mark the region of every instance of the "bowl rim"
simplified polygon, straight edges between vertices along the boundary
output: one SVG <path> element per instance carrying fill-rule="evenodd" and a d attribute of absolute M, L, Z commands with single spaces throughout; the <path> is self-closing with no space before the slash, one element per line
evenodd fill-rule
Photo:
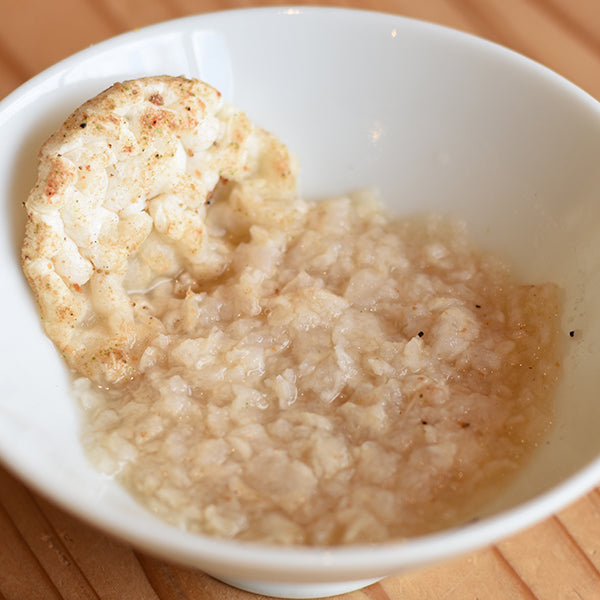
<path fill-rule="evenodd" d="M 442 559 L 489 545 L 553 514 L 590 490 L 600 482 L 600 456 L 553 488 L 513 508 L 465 525 L 418 537 L 379 544 L 328 547 L 280 546 L 220 539 L 200 534 L 191 534 L 167 525 L 159 525 L 150 532 L 141 530 L 120 514 L 99 513 L 57 489 L 49 476 L 41 478 L 26 465 L 2 449 L 0 443 L 0 461 L 30 487 L 84 521 L 111 534 L 127 543 L 183 563 L 194 565 L 205 558 L 212 564 L 234 564 L 259 573 L 268 564 L 270 571 L 279 565 L 285 565 L 287 576 L 301 577 L 308 572 L 317 577 L 333 571 L 359 578 L 376 574 L 385 575 L 414 566 Z M 21 100 L 52 76 L 68 69 L 98 52 L 125 44 L 135 39 L 150 38 L 163 31 L 194 25 L 201 28 L 223 19 L 240 18 L 251 13 L 254 17 L 279 15 L 283 18 L 335 16 L 341 26 L 344 18 L 379 19 L 389 25 L 417 28 L 477 46 L 487 52 L 499 54 L 539 77 L 548 78 L 571 94 L 578 101 L 595 110 L 600 120 L 600 104 L 586 92 L 549 68 L 510 49 L 476 35 L 431 22 L 384 12 L 352 8 L 291 5 L 222 10 L 172 19 L 114 36 L 77 52 L 45 69 L 0 100 L 0 128 L 13 111 L 18 111 Z"/>

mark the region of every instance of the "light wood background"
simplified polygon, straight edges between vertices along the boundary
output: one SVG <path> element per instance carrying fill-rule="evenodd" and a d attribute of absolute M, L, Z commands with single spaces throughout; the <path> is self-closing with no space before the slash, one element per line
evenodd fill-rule
<path fill-rule="evenodd" d="M 58 599 L 147 600 L 217 599 L 250 600 L 256 597 L 226 586 L 197 571 L 159 560 L 122 544 L 87 526 L 32 492 L 0 467 L 0 600 L 54 600 Z M 345 600 L 600 600 L 600 491 L 595 490 L 566 509 L 526 531 L 471 555 L 406 575 L 391 577 L 364 590 L 345 595 Z M 518 51 L 550 67 L 600 100 L 600 0 L 351 0 L 326 4 L 384 11 L 428 20 L 480 35 Z M 285 1 L 217 0 L 0 0 L 0 98 L 40 71 L 72 53 L 121 32 L 175 17 L 223 9 L 285 3 Z"/>

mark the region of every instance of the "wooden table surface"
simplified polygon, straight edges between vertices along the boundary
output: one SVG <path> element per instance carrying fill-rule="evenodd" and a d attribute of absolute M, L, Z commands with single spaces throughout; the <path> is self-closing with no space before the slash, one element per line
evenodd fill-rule
<path fill-rule="evenodd" d="M 74 518 L 31 491 L 0 467 L 0 600 L 111 599 L 118 600 L 251 599 L 255 596 L 227 587 L 198 571 L 159 560 L 119 543 Z M 521 600 L 600 599 L 600 490 L 595 490 L 571 506 L 534 527 L 472 555 L 406 575 L 390 577 L 366 589 L 342 597 L 354 600 L 482 600 L 499 599 Z M 428 20 L 480 35 L 518 51 L 550 67 L 600 100 L 600 0 L 350 0 L 331 4 L 385 11 Z M 0 0 L 0 98 L 40 71 L 72 53 L 114 35 L 160 21 L 197 13 L 255 5 L 251 0 Z M 258 5 L 285 3 L 257 1 Z"/>

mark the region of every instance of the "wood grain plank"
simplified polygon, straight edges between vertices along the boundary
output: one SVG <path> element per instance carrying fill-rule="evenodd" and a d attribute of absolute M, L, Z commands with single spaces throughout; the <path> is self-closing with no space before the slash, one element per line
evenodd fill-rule
<path fill-rule="evenodd" d="M 560 521 L 567 529 L 574 540 L 594 566 L 594 567 L 600 571 L 600 491 L 596 489 L 559 513 L 558 517 Z"/>
<path fill-rule="evenodd" d="M 2 26 L 0 30 L 0 44 L 10 56 L 18 58 L 23 67 L 28 78 L 65 57 L 94 43 L 116 34 L 113 24 L 104 21 L 93 6 L 80 0 L 62 0 L 50 2 L 42 2 L 30 0 L 8 0 L 2 3 Z"/>
<path fill-rule="evenodd" d="M 559 598 L 571 598 L 592 599 L 597 598 L 600 590 L 600 573 L 586 557 L 581 549 L 556 518 L 551 518 L 527 530 L 499 543 L 497 547 L 508 562 L 539 600 L 555 600 Z"/>
<path fill-rule="evenodd" d="M 7 95 L 13 91 L 26 80 L 26 76 L 23 75 L 4 60 L 5 56 L 0 49 L 0 100 L 7 96 Z"/>
<path fill-rule="evenodd" d="M 0 487 L 2 491 L 0 499 L 7 514 L 27 545 L 31 550 L 56 588 L 63 596 L 72 600 L 91 600 L 98 597 L 97 593 L 87 580 L 74 559 L 64 544 L 63 540 L 44 515 L 39 508 L 33 495 L 24 486 L 8 475 L 6 471 L 0 469 Z"/>
<path fill-rule="evenodd" d="M 142 598 L 146 600 L 158 600 L 158 596 L 148 580 L 136 556 L 130 547 L 96 530 L 64 512 L 46 500 L 37 497 L 37 503 L 44 515 L 48 520 L 82 573 L 98 595 L 103 600 L 121 600 L 125 598 Z"/>
<path fill-rule="evenodd" d="M 28 77 L 28 71 L 26 66 L 20 56 L 12 52 L 10 48 L 0 36 L 0 98 L 2 98 L 14 89 Z"/>
<path fill-rule="evenodd" d="M 120 32 L 133 29 L 183 16 L 185 12 L 180 10 L 173 2 L 157 0 L 152 1 L 144 0 L 85 0 L 95 6 L 97 10 L 101 11 L 115 24 L 114 29 Z M 203 4 L 196 2 L 196 6 L 193 12 L 199 12 Z M 191 10 L 189 14 L 193 14 Z"/>
<path fill-rule="evenodd" d="M 62 596 L 46 573 L 34 554 L 23 539 L 13 521 L 4 508 L 2 496 L 0 499 L 0 596 L 9 600 L 60 600 Z"/>
<path fill-rule="evenodd" d="M 453 560 L 398 577 L 388 578 L 382 584 L 390 598 L 406 600 L 463 600 L 467 598 L 477 598 L 488 600 L 535 600 L 535 597 L 527 585 L 511 567 L 503 559 L 494 548 L 488 548 L 481 551 Z"/>
<path fill-rule="evenodd" d="M 559 22 L 561 27 L 568 30 L 575 36 L 592 48 L 596 53 L 600 53 L 600 31 L 598 27 L 600 20 L 600 3 L 596 0 L 577 0 L 577 2 L 565 2 L 561 0 L 530 0 L 538 5 L 550 15 L 555 21 Z"/>

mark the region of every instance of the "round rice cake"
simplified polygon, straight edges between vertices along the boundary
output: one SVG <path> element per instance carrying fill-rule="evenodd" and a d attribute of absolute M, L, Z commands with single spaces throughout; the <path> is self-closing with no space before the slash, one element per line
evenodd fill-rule
<path fill-rule="evenodd" d="M 302 211 L 296 197 L 295 163 L 284 145 L 267 132 L 253 125 L 247 115 L 225 102 L 218 91 L 201 81 L 182 77 L 158 76 L 117 83 L 79 107 L 41 147 L 37 180 L 25 204 L 27 217 L 22 256 L 24 271 L 38 302 L 45 331 L 63 354 L 71 368 L 102 385 L 127 380 L 137 372 L 135 364 L 146 341 L 163 329 L 160 319 L 150 313 L 143 300 L 145 293 L 162 280 L 187 271 L 195 281 L 217 277 L 227 269 L 231 234 L 206 225 L 207 204 L 216 201 L 234 202 L 241 221 L 290 228 Z"/>

